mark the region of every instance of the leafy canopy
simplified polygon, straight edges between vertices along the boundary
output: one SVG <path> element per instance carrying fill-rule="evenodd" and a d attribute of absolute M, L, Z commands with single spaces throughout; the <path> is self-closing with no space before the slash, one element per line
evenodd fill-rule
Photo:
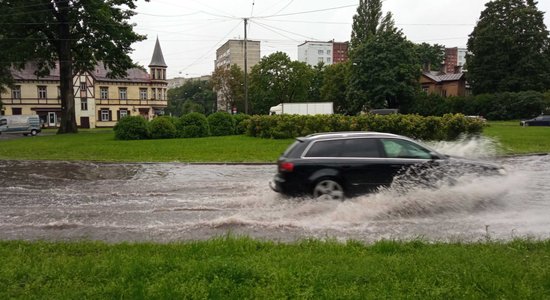
<path fill-rule="evenodd" d="M 133 25 L 129 21 L 134 12 L 136 0 L 4 0 L 0 3 L 0 14 L 2 21 L 0 28 L 0 57 L 2 57 L 0 65 L 0 86 L 12 83 L 10 68 L 22 69 L 29 62 L 35 63 L 37 67 L 36 75 L 47 75 L 59 62 L 61 99 L 63 113 L 60 133 L 76 132 L 76 127 L 72 75 L 91 70 L 101 61 L 110 71 L 110 76 L 117 77 L 125 75 L 127 69 L 135 66 L 128 55 L 132 50 L 131 45 L 135 42 L 143 40 L 145 37 L 134 32 Z"/>
<path fill-rule="evenodd" d="M 471 54 L 467 56 L 468 79 L 475 94 L 505 92 L 515 92 L 532 90 L 544 92 L 550 88 L 550 40 L 549 33 L 544 22 L 544 13 L 538 10 L 536 1 L 530 0 L 496 0 L 487 3 L 485 10 L 481 13 L 479 21 L 470 36 L 468 42 L 468 49 Z"/>

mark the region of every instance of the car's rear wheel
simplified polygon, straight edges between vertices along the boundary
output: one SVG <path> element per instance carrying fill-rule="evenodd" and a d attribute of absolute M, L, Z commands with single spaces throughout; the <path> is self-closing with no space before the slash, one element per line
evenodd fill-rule
<path fill-rule="evenodd" d="M 344 191 L 342 185 L 336 181 L 331 179 L 322 179 L 316 183 L 313 192 L 313 197 L 317 199 L 337 200 L 342 201 L 344 200 Z"/>
<path fill-rule="evenodd" d="M 31 130 L 31 134 L 32 136 L 36 136 L 38 132 L 36 131 L 38 130 L 33 130 L 35 129 Z"/>

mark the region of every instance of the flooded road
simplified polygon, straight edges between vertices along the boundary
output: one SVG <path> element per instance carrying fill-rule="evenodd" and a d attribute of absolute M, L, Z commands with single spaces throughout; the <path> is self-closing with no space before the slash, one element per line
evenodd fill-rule
<path fill-rule="evenodd" d="M 306 238 L 330 238 L 340 240 L 352 239 L 369 242 L 384 239 L 420 239 L 442 241 L 477 241 L 489 238 L 507 240 L 518 237 L 550 238 L 550 156 L 526 156 L 511 158 L 483 158 L 504 165 L 509 174 L 503 177 L 481 178 L 463 178 L 456 184 L 435 189 L 410 188 L 406 193 L 390 188 L 377 193 L 340 202 L 305 199 L 286 199 L 271 191 L 267 185 L 275 171 L 275 165 L 193 165 L 174 163 L 148 164 L 113 164 L 109 163 L 0 161 L 0 239 L 49 240 L 99 240 L 111 242 L 128 241 L 151 241 L 164 242 L 207 239 L 225 234 L 244 235 L 266 240 L 289 241 Z M 446 153 L 461 151 L 463 156 L 484 156 L 478 147 L 487 148 L 483 141 L 477 141 L 473 145 L 439 144 L 434 146 Z"/>

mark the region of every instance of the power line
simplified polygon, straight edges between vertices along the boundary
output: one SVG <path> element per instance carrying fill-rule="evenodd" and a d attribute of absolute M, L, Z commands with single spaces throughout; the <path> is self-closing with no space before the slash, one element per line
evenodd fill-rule
<path fill-rule="evenodd" d="M 283 29 L 272 26 L 271 25 L 263 24 L 257 21 L 252 21 L 256 24 L 266 26 L 271 28 L 275 30 L 281 31 L 292 34 L 308 39 L 313 40 L 317 40 L 316 38 L 303 35 L 290 31 Z"/>
<path fill-rule="evenodd" d="M 261 19 L 274 17 L 287 16 L 303 14 L 306 14 L 320 12 L 335 10 L 352 7 L 357 7 L 357 3 L 352 5 L 347 5 L 329 8 L 323 9 L 314 10 L 298 12 L 283 14 L 276 14 L 265 16 L 254 17 L 254 19 Z"/>

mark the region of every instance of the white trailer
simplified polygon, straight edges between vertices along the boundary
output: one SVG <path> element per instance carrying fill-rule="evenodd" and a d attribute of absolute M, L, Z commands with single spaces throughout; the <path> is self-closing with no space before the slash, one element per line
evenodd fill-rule
<path fill-rule="evenodd" d="M 277 105 L 270 108 L 270 115 L 290 114 L 303 115 L 334 114 L 333 106 L 333 102 L 304 102 L 302 103 L 282 103 Z"/>

